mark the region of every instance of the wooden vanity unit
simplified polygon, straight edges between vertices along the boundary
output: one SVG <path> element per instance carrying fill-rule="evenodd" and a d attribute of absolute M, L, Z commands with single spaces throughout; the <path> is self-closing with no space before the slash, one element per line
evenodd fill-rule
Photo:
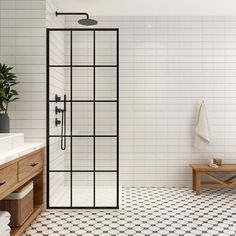
<path fill-rule="evenodd" d="M 33 181 L 34 187 L 33 191 L 34 199 L 33 197 L 34 205 L 34 210 L 33 212 L 21 227 L 12 228 L 11 233 L 12 236 L 21 236 L 27 228 L 32 222 L 40 213 L 44 207 L 43 194 L 43 180 L 44 160 L 45 152 L 44 148 L 40 149 L 20 157 L 16 159 L 0 165 L 0 200 L 4 199 L 7 196 L 14 191 L 28 182 Z"/>

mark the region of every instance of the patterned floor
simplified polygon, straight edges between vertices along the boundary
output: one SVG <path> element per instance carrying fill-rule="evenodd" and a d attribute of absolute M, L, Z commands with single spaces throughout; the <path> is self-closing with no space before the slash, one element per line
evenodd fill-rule
<path fill-rule="evenodd" d="M 188 236 L 193 235 L 204 236 L 208 236 L 212 235 L 217 236 L 236 236 L 236 190 L 212 190 L 204 191 L 201 196 L 195 196 L 192 191 L 186 188 L 179 189 L 175 188 L 122 188 L 122 205 L 120 210 L 66 210 L 62 211 L 56 210 L 48 210 L 42 213 L 31 226 L 23 236 L 40 236 L 44 235 L 57 236 L 61 235 L 70 236 L 82 235 L 85 236 L 134 236 L 156 236 L 160 235 L 173 236 L 181 235 Z"/>

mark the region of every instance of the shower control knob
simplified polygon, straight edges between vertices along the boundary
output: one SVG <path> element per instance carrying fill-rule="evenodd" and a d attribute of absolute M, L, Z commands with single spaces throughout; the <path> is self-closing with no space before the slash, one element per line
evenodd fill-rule
<path fill-rule="evenodd" d="M 55 110 L 55 114 L 58 115 L 56 114 L 61 113 L 61 112 L 62 111 L 60 107 L 59 109 L 56 105 Z"/>
<path fill-rule="evenodd" d="M 61 101 L 61 97 L 56 94 L 55 97 L 55 101 L 56 103 Z"/>
<path fill-rule="evenodd" d="M 61 122 L 57 117 L 55 120 L 55 125 L 57 126 L 61 124 Z"/>

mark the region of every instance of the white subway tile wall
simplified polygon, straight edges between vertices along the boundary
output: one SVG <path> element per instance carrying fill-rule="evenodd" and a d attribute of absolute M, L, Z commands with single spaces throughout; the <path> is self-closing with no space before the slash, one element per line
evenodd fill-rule
<path fill-rule="evenodd" d="M 20 83 L 17 87 L 21 98 L 14 103 L 10 105 L 11 132 L 20 132 L 25 133 L 26 141 L 34 141 L 45 140 L 46 130 L 46 125 L 45 121 L 46 117 L 46 81 L 45 76 L 46 70 L 45 66 L 46 60 L 46 42 L 45 37 L 46 15 L 46 5 L 45 1 L 34 0 L 28 0 L 24 1 L 18 0 L 0 0 L 0 62 L 13 66 L 16 74 Z"/>
<path fill-rule="evenodd" d="M 209 158 L 213 156 L 223 158 L 225 163 L 235 162 L 236 126 L 236 98 L 235 94 L 236 58 L 236 17 L 92 17 L 98 20 L 98 27 L 112 27 L 120 29 L 120 177 L 122 186 L 191 186 L 191 172 L 188 164 L 207 162 Z M 194 148 L 194 131 L 199 106 L 203 99 L 206 103 L 213 132 L 213 141 L 206 150 L 200 151 Z M 99 43 L 95 53 L 99 53 L 101 59 L 95 59 L 99 63 L 114 63 L 115 40 L 105 35 L 98 35 Z M 109 72 L 106 77 L 103 69 L 101 76 L 103 83 L 102 90 L 110 92 L 104 94 L 105 98 L 109 97 L 116 88 L 110 83 L 112 76 Z M 65 18 L 67 27 L 80 27 L 77 22 L 77 17 L 69 16 Z M 87 43 L 83 52 L 91 52 L 91 44 Z M 89 91 L 88 87 L 83 86 L 84 93 L 88 95 Z"/>
<path fill-rule="evenodd" d="M 236 87 L 235 77 L 236 73 L 236 17 L 93 17 L 99 20 L 97 27 L 115 27 L 120 28 L 120 172 L 121 186 L 190 186 L 191 176 L 189 163 L 206 162 L 209 157 L 214 156 L 223 158 L 225 163 L 235 162 L 236 126 L 236 97 L 235 93 Z M 28 141 L 45 140 L 46 128 L 46 49 L 45 26 L 61 27 L 62 17 L 55 19 L 53 13 L 56 9 L 47 2 L 38 0 L 0 0 L 0 62 L 13 65 L 21 83 L 18 88 L 22 98 L 11 106 L 11 132 L 24 132 Z M 206 151 L 198 151 L 193 147 L 194 129 L 199 105 L 204 98 L 206 103 L 213 132 L 213 142 Z M 63 91 L 63 72 L 55 70 L 55 92 Z M 99 87 L 104 93 L 104 98 L 111 98 L 115 89 L 115 84 Z M 107 54 L 114 46 L 109 40 L 101 46 L 100 53 Z M 78 28 L 77 17 L 67 17 L 65 26 Z M 106 71 L 108 76 L 104 76 L 105 71 L 101 71 L 101 84 L 109 84 L 108 78 L 113 72 Z M 69 165 L 65 161 L 61 162 L 56 158 L 52 161 L 56 168 Z M 90 87 L 86 84 L 87 88 L 81 96 L 84 98 L 91 95 L 89 91 Z M 101 63 L 107 62 L 112 63 L 113 59 L 105 56 L 101 58 Z M 59 139 L 55 143 L 54 150 L 59 150 Z M 91 72 L 82 70 L 85 76 L 89 78 Z M 61 46 L 57 43 L 59 57 Z M 79 83 L 75 86 L 75 90 L 80 89 Z M 76 141 L 82 145 L 86 141 Z M 81 162 L 84 169 L 87 163 Z M 46 22 L 46 7 L 48 16 Z M 103 93 L 98 93 L 102 98 Z M 112 165 L 104 162 L 104 165 Z"/>
<path fill-rule="evenodd" d="M 84 67 L 74 67 L 72 71 L 72 87 L 70 77 L 70 69 L 66 69 L 66 89 L 67 97 L 70 98 L 72 89 L 72 99 L 74 101 L 72 105 L 72 127 L 72 135 L 93 135 L 94 130 L 93 123 L 93 119 L 94 115 L 92 102 L 85 102 L 85 100 L 93 101 L 93 91 L 94 87 L 93 80 L 93 49 L 93 31 L 72 31 L 72 65 Z M 116 103 L 97 102 L 95 111 L 95 135 L 116 135 Z M 116 65 L 116 31 L 106 32 L 96 32 L 96 58 L 95 56 L 96 65 Z M 93 159 L 93 138 L 73 138 L 72 165 L 72 170 L 93 170 L 94 166 Z M 101 67 L 96 69 L 95 100 L 116 100 L 116 68 Z M 116 170 L 116 138 L 96 138 L 96 146 L 95 151 L 96 155 L 95 166 L 96 170 Z M 102 173 L 96 173 L 96 187 L 112 189 L 112 193 L 115 193 L 116 183 L 114 180 L 116 173 L 109 175 L 106 172 Z M 84 177 L 77 182 L 72 175 L 73 186 L 83 190 L 86 185 L 92 186 L 91 173 L 81 175 Z M 66 65 L 70 65 L 71 61 L 70 49 L 71 35 L 66 33 Z M 68 149 L 66 155 L 67 162 L 70 166 L 70 150 Z M 70 135 L 70 114 L 68 114 L 67 129 Z M 76 100 L 83 100 L 83 102 L 76 102 Z M 81 176 L 80 174 L 72 174 L 76 176 Z"/>
<path fill-rule="evenodd" d="M 49 55 L 50 55 L 49 61 L 50 65 L 61 65 L 65 64 L 65 34 L 62 32 L 51 32 L 49 37 L 50 47 Z M 50 76 L 49 78 L 50 84 L 50 100 L 55 100 L 56 93 L 63 101 L 63 96 L 65 93 L 65 69 L 57 67 L 51 67 L 49 72 Z M 65 152 L 61 150 L 61 139 L 57 137 L 58 138 L 50 138 L 50 160 L 49 165 L 50 170 L 65 170 L 66 163 Z M 60 191 L 60 187 L 65 185 L 66 177 L 66 173 L 59 173 L 51 172 L 49 176 L 50 180 L 50 186 L 49 197 L 51 206 L 57 206 L 63 204 L 59 198 L 58 200 L 58 191 Z M 49 28 L 64 28 L 64 17 L 56 17 L 55 12 L 56 8 L 51 1 L 46 1 L 46 7 L 47 11 L 46 18 L 46 26 Z M 50 105 L 50 134 L 55 134 L 59 135 L 61 132 L 61 126 L 55 126 L 55 119 L 58 118 L 61 122 L 61 113 L 55 115 L 55 107 L 62 108 L 63 110 L 63 103 L 59 102 L 59 103 L 52 102 Z"/>

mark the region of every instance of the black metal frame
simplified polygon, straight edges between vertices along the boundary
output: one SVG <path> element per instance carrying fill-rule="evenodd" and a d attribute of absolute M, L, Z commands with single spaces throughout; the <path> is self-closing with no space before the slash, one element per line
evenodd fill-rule
<path fill-rule="evenodd" d="M 91 29 L 83 28 L 47 28 L 47 57 L 46 61 L 47 87 L 47 174 L 47 208 L 52 209 L 118 209 L 119 207 L 119 28 L 95 28 Z M 65 102 L 69 102 L 71 115 L 70 116 L 70 135 L 50 135 L 50 104 L 55 102 L 55 100 L 50 100 L 50 67 L 70 67 L 70 99 Z M 95 57 L 96 57 L 96 31 L 112 31 L 116 32 L 116 39 L 117 43 L 116 58 L 117 60 L 116 65 L 96 65 Z M 73 53 L 72 47 L 73 39 L 73 31 L 89 31 L 93 32 L 93 65 L 73 65 L 72 59 Z M 49 174 L 52 172 L 59 172 L 70 173 L 70 207 L 64 206 L 56 207 L 50 206 L 49 195 L 50 197 L 50 179 Z M 72 175 L 75 172 L 82 172 L 93 173 L 93 206 L 73 206 L 72 197 L 73 185 L 72 187 L 73 182 Z M 96 173 L 100 172 L 112 172 L 116 173 L 116 206 L 96 206 L 95 198 L 96 190 Z M 65 31 L 70 32 L 70 65 L 50 65 L 50 31 Z M 115 135 L 96 135 L 96 116 L 96 102 L 109 102 L 116 103 L 117 121 L 117 127 Z M 93 170 L 72 170 L 73 165 L 72 148 L 73 150 L 72 139 L 75 137 L 87 137 L 93 138 Z M 116 68 L 116 77 L 117 87 L 116 100 L 96 100 L 96 67 L 112 67 Z M 73 67 L 93 67 L 93 100 L 73 100 L 72 88 L 73 82 Z M 93 135 L 73 135 L 72 129 L 73 127 L 72 112 L 73 108 L 72 104 L 75 102 L 82 102 L 93 103 Z M 50 138 L 54 137 L 66 137 L 70 138 L 70 170 L 50 170 Z M 117 143 L 116 150 L 116 170 L 96 170 L 96 138 L 100 137 L 109 138 L 107 137 L 116 138 Z"/>

